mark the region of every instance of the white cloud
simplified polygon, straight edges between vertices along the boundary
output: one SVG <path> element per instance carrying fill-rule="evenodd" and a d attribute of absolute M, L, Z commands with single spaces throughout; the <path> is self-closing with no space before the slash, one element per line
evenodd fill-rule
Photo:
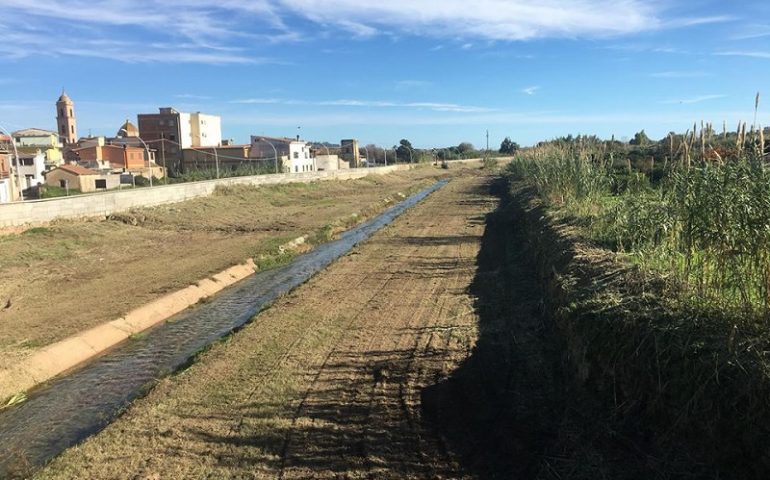
<path fill-rule="evenodd" d="M 175 98 L 191 100 L 211 100 L 212 98 L 213 97 L 202 95 L 192 94 L 188 94 L 186 93 L 184 94 L 180 94 L 174 95 Z"/>
<path fill-rule="evenodd" d="M 627 34 L 666 28 L 680 28 L 729 21 L 734 18 L 727 16 L 690 17 L 673 15 L 662 2 L 655 0 L 477 0 L 469 4 L 467 0 L 443 0 L 438 4 L 433 0 L 390 0 L 386 2 L 367 0 L 274 0 L 285 8 L 314 21 L 338 25 L 344 28 L 344 21 L 425 36 L 444 37 L 477 38 L 491 40 L 523 40 L 552 37 L 601 37 Z"/>
<path fill-rule="evenodd" d="M 298 42 L 310 37 L 317 38 L 346 31 L 363 38 L 379 35 L 399 36 L 403 34 L 457 40 L 462 48 L 471 48 L 471 41 L 525 40 L 543 38 L 591 38 L 623 35 L 666 28 L 679 28 L 732 20 L 728 16 L 688 17 L 674 14 L 661 0 L 475 0 L 472 5 L 463 0 L 388 0 L 220 0 L 213 3 L 207 0 L 142 0 L 140 7 L 132 0 L 0 0 L 3 13 L 0 28 L 0 50 L 17 57 L 33 56 L 42 51 L 56 50 L 53 54 L 110 58 L 118 61 L 187 62 L 224 64 L 261 63 L 260 55 L 255 63 L 251 52 L 260 46 L 278 42 Z M 190 45 L 178 56 L 168 55 L 165 49 L 146 45 L 147 32 L 161 39 L 163 44 Z M 295 21 L 298 17 L 313 22 L 317 27 L 298 29 Z M 110 39 L 112 46 L 96 53 L 95 42 Z M 35 35 L 38 41 L 29 41 Z"/>
<path fill-rule="evenodd" d="M 444 0 L 438 5 L 432 0 L 391 0 L 386 2 L 354 0 L 279 0 L 284 7 L 311 20 L 344 26 L 341 20 L 383 27 L 421 35 L 450 37 L 479 38 L 501 40 L 520 40 L 556 36 L 560 37 L 622 34 L 647 30 L 662 25 L 649 1 L 635 0 L 478 0 L 469 5 L 467 0 Z"/>
<path fill-rule="evenodd" d="M 665 24 L 667 27 L 672 28 L 687 27 L 703 25 L 708 25 L 716 23 L 724 23 L 734 21 L 735 17 L 727 15 L 722 15 L 718 16 L 699 17 L 687 18 L 682 18 L 670 20 Z"/>
<path fill-rule="evenodd" d="M 770 25 L 755 24 L 743 26 L 740 33 L 737 33 L 730 37 L 731 40 L 738 40 L 736 41 L 744 40 L 760 38 L 770 36 Z"/>
<path fill-rule="evenodd" d="M 766 59 L 770 59 L 770 51 L 724 51 L 722 52 L 716 52 L 715 55 L 720 56 L 738 56 L 754 58 Z"/>
<path fill-rule="evenodd" d="M 422 80 L 402 80 L 396 82 L 396 88 L 401 89 L 423 88 L 432 86 L 433 82 Z"/>
<path fill-rule="evenodd" d="M 706 72 L 698 71 L 665 71 L 663 72 L 659 72 L 651 73 L 649 77 L 658 78 L 698 78 L 705 77 L 713 75 Z"/>
<path fill-rule="evenodd" d="M 727 95 L 719 94 L 713 94 L 709 95 L 705 95 L 683 99 L 675 100 L 667 100 L 660 103 L 669 104 L 694 104 L 716 99 L 725 98 Z"/>
<path fill-rule="evenodd" d="M 231 104 L 262 105 L 295 105 L 325 107 L 354 107 L 377 108 L 402 108 L 419 109 L 440 112 L 469 113 L 489 112 L 494 110 L 485 107 L 469 106 L 450 103 L 426 102 L 407 102 L 353 99 L 340 99 L 334 100 L 312 101 L 289 99 L 267 98 L 251 98 L 247 99 L 239 99 L 230 101 Z"/>
<path fill-rule="evenodd" d="M 531 86 L 525 88 L 521 90 L 523 94 L 529 95 L 531 96 L 536 94 L 536 92 L 542 87 L 538 86 Z"/>

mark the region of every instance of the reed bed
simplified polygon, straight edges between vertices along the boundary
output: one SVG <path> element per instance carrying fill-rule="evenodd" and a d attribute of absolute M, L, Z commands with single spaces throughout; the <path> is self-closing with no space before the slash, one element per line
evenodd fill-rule
<path fill-rule="evenodd" d="M 764 131 L 740 124 L 735 133 L 716 134 L 711 125 L 702 124 L 682 135 L 671 135 L 662 141 L 646 147 L 599 141 L 594 137 L 548 142 L 520 152 L 509 167 L 511 173 L 530 182 L 544 200 L 562 214 L 574 217 L 593 240 L 624 254 L 643 267 L 673 276 L 681 282 L 687 300 L 722 309 L 734 309 L 768 321 L 770 317 L 770 170 Z M 632 164 L 630 157 L 642 157 Z"/>

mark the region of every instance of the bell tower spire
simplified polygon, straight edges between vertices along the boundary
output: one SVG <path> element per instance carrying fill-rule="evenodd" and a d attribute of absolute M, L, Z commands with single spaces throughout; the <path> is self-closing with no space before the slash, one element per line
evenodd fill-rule
<path fill-rule="evenodd" d="M 77 127 L 74 109 L 74 103 L 64 90 L 56 103 L 57 113 L 57 119 L 58 133 L 65 146 L 74 145 L 77 141 Z"/>

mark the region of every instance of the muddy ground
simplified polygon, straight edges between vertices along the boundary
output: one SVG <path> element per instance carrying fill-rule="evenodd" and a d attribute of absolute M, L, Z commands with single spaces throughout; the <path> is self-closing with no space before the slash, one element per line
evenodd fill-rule
<path fill-rule="evenodd" d="M 254 188 L 242 187 L 228 189 L 206 198 L 118 215 L 113 220 L 64 221 L 18 234 L 0 236 L 0 369 L 8 367 L 41 347 L 124 314 L 165 294 L 184 287 L 254 256 L 276 253 L 278 245 L 299 236 L 318 231 L 327 225 L 343 226 L 370 215 L 402 199 L 399 193 L 407 195 L 448 172 L 430 167 L 350 181 L 335 181 Z M 464 168 L 458 164 L 452 171 L 456 173 Z"/>

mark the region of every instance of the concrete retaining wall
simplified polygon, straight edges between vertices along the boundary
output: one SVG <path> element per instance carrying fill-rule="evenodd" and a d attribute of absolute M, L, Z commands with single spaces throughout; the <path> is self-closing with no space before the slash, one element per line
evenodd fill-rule
<path fill-rule="evenodd" d="M 248 259 L 243 264 L 237 265 L 188 287 L 160 298 L 130 312 L 123 317 L 100 325 L 40 349 L 30 357 L 6 370 L 0 370 L 0 408 L 7 399 L 20 392 L 24 392 L 52 378 L 89 360 L 135 335 L 159 324 L 174 315 L 240 281 L 254 274 L 257 268 L 252 259 Z"/>
<path fill-rule="evenodd" d="M 159 186 L 127 190 L 23 202 L 0 204 L 0 229 L 8 229 L 25 225 L 31 226 L 44 224 L 53 220 L 104 216 L 141 207 L 148 207 L 179 202 L 195 198 L 211 195 L 218 186 L 243 185 L 268 185 L 341 179 L 342 180 L 362 178 L 371 174 L 383 174 L 411 169 L 414 165 L 406 164 L 398 164 L 393 166 L 335 171 L 328 171 L 286 174 L 277 174 L 230 178 L 224 179 Z"/>

